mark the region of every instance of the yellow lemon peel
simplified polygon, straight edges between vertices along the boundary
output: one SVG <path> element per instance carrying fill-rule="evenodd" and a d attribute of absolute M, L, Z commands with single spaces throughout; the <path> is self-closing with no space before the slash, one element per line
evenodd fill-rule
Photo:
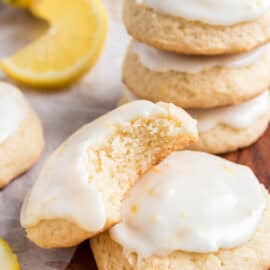
<path fill-rule="evenodd" d="M 0 240 L 0 268 L 4 270 L 19 270 L 21 269 L 16 255 L 13 253 L 8 243 L 1 239 Z"/>

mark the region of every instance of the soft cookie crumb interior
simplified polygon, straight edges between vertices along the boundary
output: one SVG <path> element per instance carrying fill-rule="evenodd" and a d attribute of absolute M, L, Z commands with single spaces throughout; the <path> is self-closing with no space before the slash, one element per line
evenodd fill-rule
<path fill-rule="evenodd" d="M 119 212 L 122 197 L 135 182 L 141 174 L 148 170 L 152 166 L 158 163 L 172 151 L 186 146 L 190 138 L 185 137 L 181 122 L 176 120 L 163 118 L 154 118 L 144 119 L 138 118 L 123 126 L 117 125 L 110 127 L 115 130 L 114 135 L 106 141 L 106 143 L 96 149 L 89 148 L 89 159 L 91 167 L 89 177 L 89 181 L 96 181 L 99 191 L 102 192 L 105 203 L 107 213 L 112 221 L 116 221 L 120 219 Z M 183 134 L 183 139 L 179 138 L 179 134 Z"/>

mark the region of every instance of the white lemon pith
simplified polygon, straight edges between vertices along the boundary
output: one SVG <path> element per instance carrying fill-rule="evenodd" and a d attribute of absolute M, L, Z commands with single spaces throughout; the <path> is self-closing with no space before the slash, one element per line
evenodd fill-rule
<path fill-rule="evenodd" d="M 18 81 L 32 86 L 55 87 L 67 84 L 72 82 L 94 65 L 102 50 L 105 40 L 107 29 L 107 18 L 105 10 L 100 0 L 42 0 L 38 1 L 34 0 L 31 3 L 30 9 L 34 15 L 48 21 L 50 26 L 46 34 L 24 48 L 11 57 L 3 60 L 1 63 L 2 68 L 9 76 Z"/>

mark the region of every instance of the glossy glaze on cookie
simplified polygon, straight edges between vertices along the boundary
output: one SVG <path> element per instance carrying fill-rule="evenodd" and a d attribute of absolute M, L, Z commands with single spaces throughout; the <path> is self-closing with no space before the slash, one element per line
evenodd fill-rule
<path fill-rule="evenodd" d="M 144 175 L 131 191 L 123 203 L 122 210 L 122 222 L 114 227 L 111 231 L 111 237 L 122 246 L 127 253 L 134 252 L 143 258 L 155 255 L 165 256 L 177 250 L 202 253 L 215 252 L 223 248 L 232 248 L 246 243 L 253 235 L 261 219 L 265 206 L 265 194 L 255 175 L 248 167 L 239 165 L 218 157 L 200 152 L 186 151 L 174 152 L 157 166 Z"/>

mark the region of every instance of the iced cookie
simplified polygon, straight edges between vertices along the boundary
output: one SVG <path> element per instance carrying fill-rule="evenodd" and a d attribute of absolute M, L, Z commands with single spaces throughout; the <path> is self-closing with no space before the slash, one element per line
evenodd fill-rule
<path fill-rule="evenodd" d="M 197 120 L 197 124 L 199 133 L 199 140 L 189 148 L 196 150 L 218 154 L 235 151 L 237 149 L 246 147 L 257 141 L 260 136 L 264 133 L 268 126 L 270 119 L 270 95 L 268 90 L 265 90 L 264 92 L 255 98 L 237 105 L 211 109 L 195 109 L 187 111 L 193 118 Z M 134 94 L 124 87 L 122 96 L 119 102 L 119 105 L 139 99 Z"/>
<path fill-rule="evenodd" d="M 250 145 L 257 141 L 267 128 L 270 120 L 270 98 L 269 91 L 267 91 L 255 98 L 240 104 L 233 106 L 213 109 L 201 110 L 189 110 L 188 112 L 198 121 L 199 139 L 195 144 L 190 147 L 193 149 L 213 153 L 222 153 L 231 152 Z"/>
<path fill-rule="evenodd" d="M 116 270 L 120 269 L 131 270 L 162 270 L 166 269 L 175 270 L 188 270 L 192 269 L 205 270 L 236 270 L 243 269 L 266 270 L 270 267 L 270 197 L 249 168 L 239 165 L 209 154 L 189 151 L 174 152 L 157 166 L 144 175 L 124 200 L 121 211 L 122 217 L 121 223 L 115 226 L 111 230 L 91 240 L 91 245 L 99 270 Z"/>
<path fill-rule="evenodd" d="M 44 146 L 44 141 L 41 123 L 38 117 L 20 91 L 14 87 L 6 83 L 0 82 L 0 189 L 6 185 L 16 177 L 31 168 L 40 156 Z"/>
<path fill-rule="evenodd" d="M 221 106 L 225 106 L 240 103 L 261 93 L 270 85 L 270 45 L 265 45 L 250 52 L 232 56 L 188 56 L 162 51 L 135 41 L 130 44 L 123 66 L 123 81 L 136 96 L 156 102 L 161 100 L 167 102 L 173 102 L 174 104 L 184 108 L 207 108 Z"/>
<path fill-rule="evenodd" d="M 269 41 L 270 39 L 270 2 L 267 0 L 239 0 L 241 1 L 227 0 L 220 1 L 212 0 L 205 1 L 195 0 L 183 0 L 179 1 L 171 0 L 124 0 L 123 13 L 124 22 L 129 33 L 136 39 L 150 45 L 164 50 L 187 54 L 211 55 L 222 54 L 234 54 L 251 50 Z"/>
<path fill-rule="evenodd" d="M 163 103 L 154 104 L 148 101 L 135 101 L 120 107 L 85 126 L 73 135 L 56 150 L 45 164 L 34 186 L 25 199 L 21 213 L 21 224 L 26 229 L 28 238 L 40 246 L 46 248 L 73 246 L 90 237 L 109 228 L 114 224 L 120 221 L 120 208 L 121 202 L 126 193 L 139 177 L 153 165 L 158 163 L 169 154 L 177 149 L 181 149 L 196 141 L 197 137 L 196 122 L 183 110 L 171 104 Z"/>

